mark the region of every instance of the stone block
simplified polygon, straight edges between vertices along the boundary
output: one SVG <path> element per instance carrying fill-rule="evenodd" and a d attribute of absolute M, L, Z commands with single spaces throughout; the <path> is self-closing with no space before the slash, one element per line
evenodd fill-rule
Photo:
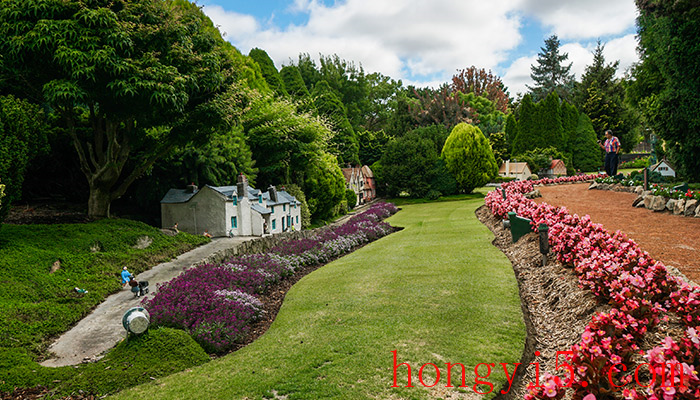
<path fill-rule="evenodd" d="M 667 199 L 662 196 L 652 196 L 652 200 L 651 209 L 654 211 L 660 212 L 665 210 L 666 208 L 667 203 Z"/>
<path fill-rule="evenodd" d="M 666 210 L 673 212 L 676 204 L 679 201 L 675 199 L 668 199 L 666 203 Z"/>
<path fill-rule="evenodd" d="M 686 200 L 684 214 L 687 217 L 692 217 L 695 213 L 697 206 L 698 200 L 694 199 Z"/>
<path fill-rule="evenodd" d="M 640 195 L 634 201 L 632 205 L 633 205 L 633 207 L 643 207 L 644 205 L 644 197 Z M 640 205 L 641 203 L 641 206 Z"/>
<path fill-rule="evenodd" d="M 675 204 L 673 210 L 673 214 L 676 215 L 681 215 L 684 213 L 685 207 L 685 202 L 687 202 L 683 199 L 678 199 Z"/>
<path fill-rule="evenodd" d="M 593 189 L 597 189 L 599 188 L 599 184 L 595 181 L 591 183 L 588 189 L 589 190 Z"/>
<path fill-rule="evenodd" d="M 644 201 L 643 199 L 644 204 L 647 209 L 651 209 L 652 207 L 653 201 L 655 196 L 654 196 L 650 194 L 647 194 L 642 197 L 644 197 Z"/>
<path fill-rule="evenodd" d="M 644 191 L 643 186 L 637 186 L 634 188 L 634 192 L 639 195 L 641 195 Z"/>

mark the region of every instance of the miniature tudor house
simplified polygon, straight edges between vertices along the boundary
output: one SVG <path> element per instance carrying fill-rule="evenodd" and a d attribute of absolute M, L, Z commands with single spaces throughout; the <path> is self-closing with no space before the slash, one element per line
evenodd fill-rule
<path fill-rule="evenodd" d="M 274 234 L 301 229 L 301 207 L 296 198 L 283 190 L 277 190 L 273 185 L 265 192 L 249 186 L 246 177 L 240 174 L 236 186 L 227 186 L 215 187 L 207 185 L 200 189 L 191 184 L 185 189 L 170 189 L 161 201 L 162 226 L 168 229 L 177 223 L 179 230 L 194 234 L 202 234 L 206 231 L 213 236 L 261 236 L 265 234 Z"/>
<path fill-rule="evenodd" d="M 544 174 L 548 177 L 553 178 L 561 176 L 567 176 L 567 171 L 566 166 L 563 160 L 559 159 L 553 159 L 549 168 L 545 170 Z"/>
<path fill-rule="evenodd" d="M 669 177 L 676 177 L 675 169 L 668 160 L 665 158 L 657 163 L 649 167 L 650 172 L 658 171 L 662 176 Z"/>
<path fill-rule="evenodd" d="M 511 162 L 510 160 L 506 160 L 500 167 L 499 172 L 499 176 L 504 177 L 513 177 L 519 180 L 527 180 L 532 174 L 526 162 Z"/>
<path fill-rule="evenodd" d="M 365 165 L 361 167 L 350 167 L 341 169 L 346 182 L 346 188 L 351 190 L 356 193 L 357 198 L 356 203 L 348 206 L 353 207 L 372 201 L 376 196 L 376 187 L 373 174 L 369 166 Z"/>

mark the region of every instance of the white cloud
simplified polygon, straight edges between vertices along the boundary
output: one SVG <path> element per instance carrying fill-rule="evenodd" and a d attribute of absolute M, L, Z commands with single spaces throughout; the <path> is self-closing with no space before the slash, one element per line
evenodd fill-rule
<path fill-rule="evenodd" d="M 612 62 L 619 60 L 620 62 L 617 75 L 619 77 L 623 76 L 627 69 L 631 67 L 635 63 L 639 62 L 639 56 L 636 51 L 637 43 L 636 34 L 630 34 L 623 37 L 612 40 L 606 43 L 603 53 L 607 62 Z"/>
<path fill-rule="evenodd" d="M 536 54 L 535 56 L 521 57 L 515 60 L 506 71 L 506 72 L 502 79 L 509 92 L 511 97 L 515 98 L 518 93 L 523 94 L 530 92 L 525 85 L 532 85 L 533 83 L 530 77 L 531 69 L 531 65 L 535 65 L 537 58 Z"/>
<path fill-rule="evenodd" d="M 459 69 L 473 65 L 488 68 L 506 60 L 508 52 L 520 43 L 521 37 L 519 32 L 520 20 L 512 12 L 516 0 L 492 2 L 480 0 L 457 1 L 451 0 L 414 0 L 399 2 L 392 0 L 348 0 L 330 7 L 312 0 L 295 0 L 293 10 L 309 12 L 308 23 L 302 26 L 291 25 L 284 28 L 263 28 L 238 14 L 227 12 L 217 6 L 204 6 L 205 13 L 228 34 L 227 38 L 242 51 L 247 53 L 253 47 L 263 48 L 279 66 L 303 52 L 315 58 L 320 53 L 326 55 L 338 54 L 341 58 L 359 63 L 368 71 L 379 71 L 394 78 L 417 79 L 421 76 L 443 75 L 446 81 Z"/>
<path fill-rule="evenodd" d="M 564 39 L 587 39 L 622 34 L 634 24 L 637 13 L 634 0 L 571 0 L 567 1 L 555 0 L 524 0 L 522 6 L 523 11 L 537 19 L 546 26 L 551 27 L 552 32 Z"/>
<path fill-rule="evenodd" d="M 249 15 L 240 14 L 235 12 L 228 11 L 217 5 L 211 5 L 204 8 L 205 12 L 224 35 L 226 39 L 234 41 L 242 37 L 247 37 L 254 36 L 259 30 L 259 25 L 255 18 Z"/>
<path fill-rule="evenodd" d="M 230 11 L 212 3 L 226 4 L 223 0 L 211 0 L 203 9 L 230 41 L 244 53 L 255 47 L 264 49 L 279 67 L 296 61 L 299 53 L 307 53 L 316 60 L 319 54 L 337 56 L 361 65 L 369 72 L 378 72 L 409 84 L 437 86 L 448 81 L 457 70 L 471 66 L 505 72 L 503 80 L 512 95 L 528 91 L 524 84 L 530 84 L 530 65 L 534 64 L 541 42 L 524 44 L 532 51 L 513 61 L 515 48 L 522 49 L 524 18 L 534 19 L 559 36 L 563 44 L 560 50 L 569 53 L 569 62 L 573 62 L 572 71 L 579 79 L 590 61 L 596 38 L 603 37 L 607 40 L 605 55 L 608 61 L 621 60 L 619 75 L 637 59 L 634 34 L 623 36 L 634 24 L 636 9 L 633 0 L 503 0 L 495 1 L 473 0 L 353 0 L 337 1 L 329 7 L 318 0 L 289 0 L 289 6 L 280 12 L 305 15 L 305 24 L 280 26 L 278 16 L 264 15 L 258 18 Z"/>

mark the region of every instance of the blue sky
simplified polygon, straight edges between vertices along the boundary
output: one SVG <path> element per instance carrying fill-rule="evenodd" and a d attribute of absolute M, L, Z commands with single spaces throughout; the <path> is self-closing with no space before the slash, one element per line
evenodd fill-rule
<path fill-rule="evenodd" d="M 573 71 L 578 79 L 592 59 L 592 52 L 598 38 L 605 44 L 606 61 L 620 60 L 619 76 L 637 60 L 635 30 L 636 9 L 633 0 L 342 0 L 201 0 L 197 2 L 225 35 L 227 39 L 246 55 L 254 47 L 266 50 L 278 67 L 293 63 L 300 53 L 307 53 L 317 60 L 319 55 L 335 55 L 362 65 L 366 72 L 377 72 L 416 86 L 435 86 L 448 81 L 456 71 L 472 65 L 491 70 L 502 78 L 512 96 L 527 91 L 525 85 L 530 83 L 530 65 L 534 64 L 545 38 L 555 33 L 560 39 L 562 51 L 568 53 Z"/>

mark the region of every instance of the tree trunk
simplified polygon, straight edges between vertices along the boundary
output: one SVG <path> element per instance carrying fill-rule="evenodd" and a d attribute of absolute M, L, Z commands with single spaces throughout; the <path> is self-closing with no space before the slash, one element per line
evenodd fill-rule
<path fill-rule="evenodd" d="M 88 205 L 88 216 L 95 218 L 108 218 L 110 214 L 111 197 L 109 189 L 105 190 L 100 188 L 91 187 L 89 196 Z"/>

